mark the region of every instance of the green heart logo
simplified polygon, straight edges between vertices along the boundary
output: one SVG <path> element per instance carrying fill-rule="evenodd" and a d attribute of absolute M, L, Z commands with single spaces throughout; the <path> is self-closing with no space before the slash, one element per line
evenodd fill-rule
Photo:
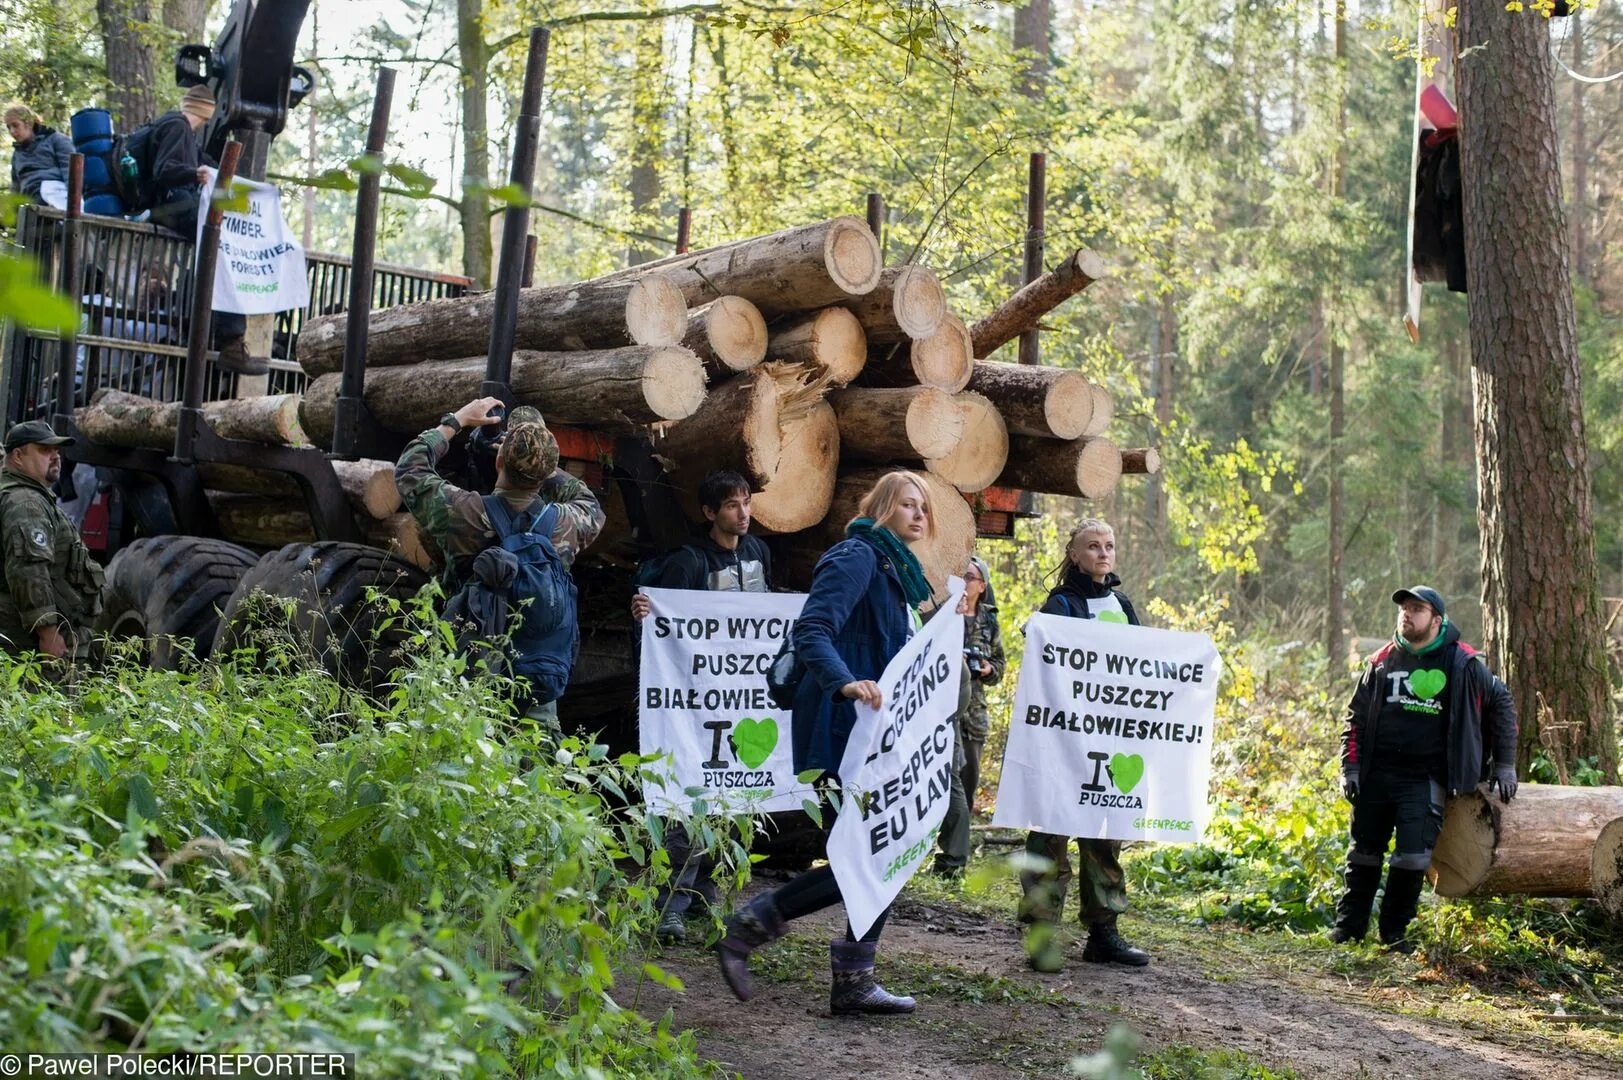
<path fill-rule="evenodd" d="M 1444 671 L 1436 669 L 1412 671 L 1408 677 L 1408 684 L 1411 691 L 1418 696 L 1424 699 L 1431 699 L 1441 692 L 1446 683 L 1446 675 Z"/>
<path fill-rule="evenodd" d="M 778 743 L 779 733 L 775 719 L 769 717 L 758 720 L 746 717 L 735 725 L 731 736 L 737 758 L 745 767 L 752 769 L 759 768 L 769 757 Z"/>
<path fill-rule="evenodd" d="M 1100 611 L 1096 617 L 1099 621 L 1120 624 L 1128 624 L 1129 621 L 1125 613 L 1113 610 Z"/>
<path fill-rule="evenodd" d="M 1117 788 L 1124 794 L 1130 793 L 1143 777 L 1145 770 L 1145 763 L 1143 757 L 1137 754 L 1130 755 L 1115 753 L 1109 763 L 1110 775 Z"/>

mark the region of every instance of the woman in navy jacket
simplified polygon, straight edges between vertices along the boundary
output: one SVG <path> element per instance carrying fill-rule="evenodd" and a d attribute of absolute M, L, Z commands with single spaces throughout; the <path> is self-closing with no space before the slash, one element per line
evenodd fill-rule
<path fill-rule="evenodd" d="M 1071 532 L 1065 559 L 1056 574 L 1056 583 L 1039 611 L 1049 614 L 1138 625 L 1140 621 L 1115 572 L 1115 539 L 1111 525 L 1090 517 L 1078 523 Z M 1149 954 L 1130 945 L 1117 930 L 1117 915 L 1128 907 L 1124 874 L 1119 862 L 1121 841 L 1078 837 L 1080 920 L 1090 928 L 1083 960 L 1139 967 L 1149 963 Z M 1046 872 L 1022 872 L 1023 897 L 1019 914 L 1021 921 L 1036 924 L 1027 943 L 1032 967 L 1049 974 L 1063 969 L 1064 955 L 1054 934 L 1072 875 L 1068 853 L 1069 837 L 1033 831 L 1028 837 L 1026 851 L 1052 864 Z"/>
<path fill-rule="evenodd" d="M 917 627 L 917 607 L 932 595 L 924 574 L 909 546 L 934 534 L 934 524 L 927 488 L 915 474 L 900 470 L 883 476 L 859 504 L 859 516 L 847 526 L 847 537 L 820 558 L 806 602 L 791 637 L 807 671 L 795 694 L 792 715 L 793 761 L 797 773 L 820 769 L 829 783 L 834 783 L 856 718 L 855 701 L 879 707 L 883 698 L 877 680 Z M 825 864 L 806 872 L 775 891 L 759 895 L 731 917 L 718 951 L 723 977 L 740 1001 L 752 996 L 746 957 L 755 949 L 783 935 L 789 921 L 841 902 L 834 871 Z M 915 1000 L 887 993 L 873 978 L 876 943 L 885 921 L 883 913 L 860 941 L 847 925 L 845 938 L 831 942 L 832 1013 L 910 1013 Z"/>

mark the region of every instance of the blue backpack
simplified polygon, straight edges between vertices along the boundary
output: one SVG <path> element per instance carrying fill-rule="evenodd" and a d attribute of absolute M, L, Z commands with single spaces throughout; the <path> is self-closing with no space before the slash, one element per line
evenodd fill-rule
<path fill-rule="evenodd" d="M 505 597 L 511 619 L 519 623 L 511 632 L 508 651 L 512 676 L 526 678 L 530 684 L 533 704 L 544 704 L 558 699 L 566 688 L 578 647 L 577 590 L 570 573 L 552 545 L 551 535 L 560 511 L 556 505 L 548 505 L 537 514 L 528 510 L 515 517 L 500 495 L 484 496 L 487 516 L 502 548 L 516 559 L 517 571 Z"/>

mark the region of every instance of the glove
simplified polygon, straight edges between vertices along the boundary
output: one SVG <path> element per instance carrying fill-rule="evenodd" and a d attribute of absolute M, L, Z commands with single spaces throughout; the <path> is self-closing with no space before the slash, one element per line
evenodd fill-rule
<path fill-rule="evenodd" d="M 1497 786 L 1502 802 L 1509 803 L 1516 795 L 1518 788 L 1518 781 L 1514 764 L 1495 764 L 1493 771 L 1493 777 L 1489 782 L 1488 788 L 1490 792 Z"/>
<path fill-rule="evenodd" d="M 1343 772 L 1342 781 L 1342 794 L 1349 803 L 1356 803 L 1360 786 L 1358 774 L 1353 771 Z"/>

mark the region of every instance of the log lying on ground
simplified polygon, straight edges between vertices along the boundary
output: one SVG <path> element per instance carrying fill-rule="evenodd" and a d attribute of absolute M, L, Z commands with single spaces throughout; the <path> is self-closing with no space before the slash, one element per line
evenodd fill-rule
<path fill-rule="evenodd" d="M 907 388 L 852 388 L 831 393 L 828 399 L 838 421 L 842 457 L 852 460 L 884 463 L 942 458 L 954 451 L 965 435 L 965 414 L 949 394 L 932 387 L 919 386 Z"/>
<path fill-rule="evenodd" d="M 864 369 L 868 356 L 866 337 L 858 318 L 844 307 L 827 307 L 807 316 L 789 319 L 771 331 L 768 352 L 773 360 L 804 364 L 821 372 L 832 385 L 843 386 L 855 379 Z"/>
<path fill-rule="evenodd" d="M 968 384 L 970 389 L 987 397 L 998 409 L 1013 434 L 1068 440 L 1082 437 L 1093 420 L 1095 399 L 1091 385 L 1079 372 L 1055 367 L 976 361 Z"/>
<path fill-rule="evenodd" d="M 1105 274 L 1105 266 L 1097 255 L 1086 249 L 1078 249 L 1057 266 L 1026 285 L 971 328 L 975 358 L 986 358 L 999 347 L 1038 325 L 1041 318 L 1067 299 L 1083 290 Z"/>
<path fill-rule="evenodd" d="M 693 308 L 731 294 L 750 300 L 768 317 L 827 306 L 872 291 L 879 282 L 882 261 L 877 241 L 862 219 L 847 216 L 641 264 L 596 280 L 603 282 L 636 280 L 654 271 L 670 278 Z"/>
<path fill-rule="evenodd" d="M 1114 417 L 1114 400 L 1109 391 L 1095 383 L 1089 383 L 1093 401 L 1092 416 L 1083 434 L 1084 438 L 1102 435 L 1107 431 Z"/>
<path fill-rule="evenodd" d="M 1593 892 L 1593 854 L 1602 828 L 1623 815 L 1623 787 L 1577 787 L 1522 783 L 1512 803 L 1505 804 L 1485 787 L 1450 800 L 1433 856 L 1430 875 L 1438 895 L 1450 897 L 1500 895 L 1587 897 Z"/>
<path fill-rule="evenodd" d="M 1004 471 L 1010 455 L 1010 439 L 1004 420 L 993 404 L 983 395 L 967 391 L 954 396 L 953 400 L 964 419 L 963 434 L 957 445 L 945 455 L 926 459 L 925 468 L 961 492 L 974 493 L 992 485 Z"/>
<path fill-rule="evenodd" d="M 1100 437 L 1070 441 L 1045 440 L 1027 436 L 1016 436 L 1011 441 L 1007 464 L 997 481 L 998 485 L 1045 493 L 1096 499 L 1107 495 L 1118 485 L 1123 471 L 1121 451 L 1110 440 Z"/>
<path fill-rule="evenodd" d="M 869 344 L 884 344 L 928 338 L 936 332 L 948 313 L 945 294 L 935 273 L 922 265 L 909 264 L 885 268 L 876 287 L 864 295 L 848 299 L 844 305 L 858 316 Z"/>
<path fill-rule="evenodd" d="M 1592 894 L 1606 913 L 1614 920 L 1623 919 L 1623 817 L 1618 817 L 1607 823 L 1598 833 L 1592 849 L 1591 864 Z"/>
<path fill-rule="evenodd" d="M 289 543 L 314 541 L 316 537 L 312 520 L 303 506 L 279 498 L 210 490 L 206 494 L 223 536 L 230 541 L 256 547 L 277 548 Z M 387 549 L 426 571 L 440 566 L 442 557 L 437 546 L 409 513 L 397 512 L 380 519 L 365 518 L 358 522 L 368 543 Z"/>
<path fill-rule="evenodd" d="M 926 486 L 936 527 L 934 536 L 913 546 L 935 593 L 942 596 L 948 575 L 963 575 L 976 542 L 975 516 L 964 498 L 955 488 L 930 473 L 914 470 Z M 783 538 L 782 546 L 785 582 L 802 589 L 809 585 L 814 565 L 824 550 L 843 539 L 847 522 L 857 516 L 860 500 L 889 469 L 877 468 L 840 473 L 827 515 L 819 525 L 795 536 Z"/>
<path fill-rule="evenodd" d="M 1156 475 L 1161 469 L 1161 458 L 1157 447 L 1144 448 L 1123 449 L 1121 453 L 1122 471 L 1124 475 Z"/>
<path fill-rule="evenodd" d="M 181 403 L 164 403 L 113 389 L 97 390 L 90 405 L 76 410 L 75 421 L 87 439 L 109 446 L 173 450 Z M 300 395 L 267 395 L 256 397 L 204 403 L 203 416 L 221 437 L 278 445 L 301 445 L 309 442 L 299 420 Z"/>
<path fill-rule="evenodd" d="M 764 532 L 793 532 L 820 521 L 831 499 L 839 452 L 838 423 L 811 368 L 772 361 L 720 386 L 694 415 L 667 428 L 655 451 L 676 474 L 674 481 L 681 490 L 693 491 L 704 474 L 718 468 L 732 469 L 745 476 L 757 490 L 752 500 L 753 519 Z"/>
<path fill-rule="evenodd" d="M 724 296 L 691 315 L 682 344 L 695 353 L 713 374 L 725 375 L 749 370 L 763 361 L 767 355 L 768 335 L 764 319 L 755 305 L 738 296 Z"/>
<path fill-rule="evenodd" d="M 672 280 L 654 273 L 635 280 L 593 281 L 520 290 L 516 342 L 520 348 L 540 350 L 572 350 L 614 348 L 629 345 L 673 345 L 681 341 L 688 328 L 688 304 Z M 473 296 L 433 300 L 374 310 L 369 321 L 366 363 L 368 368 L 414 364 L 425 360 L 456 359 L 485 353 L 496 304 L 493 292 Z M 297 358 L 305 372 L 314 376 L 340 371 L 347 325 L 345 313 L 312 318 L 300 328 Z"/>
<path fill-rule="evenodd" d="M 373 520 L 385 520 L 400 510 L 402 502 L 394 477 L 394 463 L 374 460 L 343 461 L 334 459 L 331 464 L 339 483 L 355 512 Z M 219 492 L 272 495 L 302 499 L 299 484 L 289 474 L 240 466 L 199 463 L 199 470 L 206 487 Z"/>
<path fill-rule="evenodd" d="M 537 406 L 547 419 L 562 423 L 625 430 L 693 415 L 705 398 L 705 376 L 702 363 L 692 352 L 679 346 L 632 346 L 562 354 L 519 350 L 513 354 L 510 383 L 517 402 Z M 367 370 L 363 398 L 382 427 L 399 432 L 417 432 L 433 425 L 445 411 L 478 397 L 486 366 L 482 356 L 425 365 Z M 307 432 L 318 445 L 331 445 L 340 375 L 328 373 L 311 382 L 306 390 L 300 416 Z"/>

